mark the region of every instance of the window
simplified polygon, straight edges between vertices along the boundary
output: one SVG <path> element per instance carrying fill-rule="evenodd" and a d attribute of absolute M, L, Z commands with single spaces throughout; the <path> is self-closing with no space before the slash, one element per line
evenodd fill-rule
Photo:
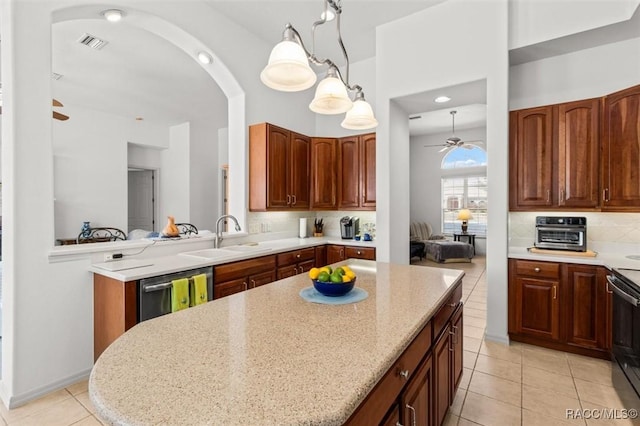
<path fill-rule="evenodd" d="M 461 233 L 461 221 L 457 219 L 458 211 L 463 208 L 469 209 L 473 217 L 468 223 L 468 232 L 481 236 L 486 236 L 487 218 L 487 189 L 486 166 L 486 152 L 480 148 L 475 146 L 471 149 L 456 148 L 449 152 L 442 161 L 442 185 L 441 189 L 442 199 L 442 232 L 446 234 Z"/>

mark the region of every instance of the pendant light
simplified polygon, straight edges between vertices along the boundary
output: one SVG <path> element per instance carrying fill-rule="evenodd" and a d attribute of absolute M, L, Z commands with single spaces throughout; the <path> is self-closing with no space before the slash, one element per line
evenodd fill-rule
<path fill-rule="evenodd" d="M 336 68 L 332 67 L 328 70 L 327 75 L 318 85 L 313 99 L 309 106 L 311 110 L 317 113 L 331 115 L 343 113 L 348 111 L 352 108 L 353 104 L 347 93 L 346 87 L 338 77 Z"/>
<path fill-rule="evenodd" d="M 301 45 L 296 42 L 292 32 L 292 27 L 288 24 L 283 34 L 283 40 L 274 47 L 269 58 L 268 64 L 263 70 L 260 75 L 261 81 L 270 88 L 277 90 L 289 92 L 301 91 L 309 88 L 315 84 L 317 77 L 309 65 L 306 53 Z"/>
<path fill-rule="evenodd" d="M 361 86 L 349 84 L 349 58 L 341 36 L 340 19 L 342 11 L 341 0 L 323 0 L 324 8 L 319 21 L 314 22 L 312 29 L 312 47 L 315 48 L 315 29 L 319 26 L 336 19 L 337 41 L 346 63 L 344 68 L 345 72 L 344 77 L 335 62 L 330 59 L 324 59 L 318 58 L 313 50 L 309 51 L 305 46 L 299 33 L 290 23 L 286 25 L 283 35 L 283 40 L 274 47 L 270 55 L 268 63 L 259 76 L 265 85 L 276 90 L 288 92 L 301 91 L 307 89 L 315 84 L 317 77 L 310 67 L 310 63 L 322 67 L 327 66 L 327 76 L 319 82 L 314 98 L 308 107 L 313 111 L 322 114 L 337 114 L 349 112 L 343 121 L 342 126 L 346 128 L 359 130 L 375 128 L 378 123 L 373 114 L 372 108 L 364 99 Z M 350 99 L 349 92 L 356 92 L 354 102 Z"/>
<path fill-rule="evenodd" d="M 378 123 L 374 116 L 373 111 L 369 103 L 365 100 L 363 91 L 357 91 L 355 99 L 353 103 L 353 107 L 347 112 L 344 120 L 342 121 L 341 126 L 344 128 L 352 130 L 364 130 L 377 127 Z"/>

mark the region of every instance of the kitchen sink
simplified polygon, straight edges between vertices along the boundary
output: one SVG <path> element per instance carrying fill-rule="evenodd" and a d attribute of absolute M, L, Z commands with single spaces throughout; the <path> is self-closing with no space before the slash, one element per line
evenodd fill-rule
<path fill-rule="evenodd" d="M 237 253 L 233 251 L 229 251 L 225 249 L 212 249 L 207 249 L 187 252 L 179 253 L 183 256 L 188 256 L 201 258 L 211 260 L 216 260 L 225 258 L 233 256 L 237 254 Z"/>

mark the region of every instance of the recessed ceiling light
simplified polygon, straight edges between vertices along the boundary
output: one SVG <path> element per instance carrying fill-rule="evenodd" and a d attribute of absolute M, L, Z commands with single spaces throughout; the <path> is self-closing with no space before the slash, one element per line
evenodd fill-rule
<path fill-rule="evenodd" d="M 115 9 L 110 9 L 102 12 L 102 14 L 107 21 L 112 22 L 117 22 L 121 20 L 124 15 L 124 14 L 121 10 Z"/>
<path fill-rule="evenodd" d="M 331 20 L 335 19 L 335 14 L 331 9 L 327 9 L 326 13 L 323 11 L 320 16 L 323 21 L 325 18 L 325 14 L 326 16 L 326 21 L 333 21 Z"/>
<path fill-rule="evenodd" d="M 437 103 L 443 103 L 447 102 L 451 100 L 452 99 L 447 96 L 440 96 L 436 98 L 433 100 Z"/>
<path fill-rule="evenodd" d="M 199 61 L 204 64 L 211 64 L 213 61 L 213 59 L 210 54 L 207 53 L 203 51 L 200 51 L 197 56 Z"/>

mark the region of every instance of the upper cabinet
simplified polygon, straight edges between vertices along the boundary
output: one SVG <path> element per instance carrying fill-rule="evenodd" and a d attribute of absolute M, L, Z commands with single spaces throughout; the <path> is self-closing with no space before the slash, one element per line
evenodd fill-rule
<path fill-rule="evenodd" d="M 375 210 L 376 202 L 376 133 L 367 134 L 343 138 L 339 139 L 339 166 L 338 209 L 345 210 Z"/>
<path fill-rule="evenodd" d="M 254 211 L 287 210 L 293 209 L 302 210 L 308 210 L 310 205 L 310 193 L 309 188 L 311 140 L 307 137 L 267 123 L 250 126 L 250 146 L 249 189 L 250 193 L 249 210 Z"/>
<path fill-rule="evenodd" d="M 376 204 L 376 140 L 375 133 L 365 134 L 342 138 L 312 138 L 266 123 L 262 123 L 250 126 L 249 179 L 249 211 L 322 210 L 375 210 Z"/>
<path fill-rule="evenodd" d="M 599 205 L 599 144 L 600 98 L 579 101 L 510 112 L 510 210 L 544 210 L 560 208 L 596 209 Z"/>
<path fill-rule="evenodd" d="M 337 204 L 337 196 L 338 140 L 334 138 L 311 138 L 311 208 L 319 210 L 331 210 L 336 208 Z"/>
<path fill-rule="evenodd" d="M 601 143 L 602 147 L 602 166 L 601 170 L 602 192 L 602 210 L 628 210 L 638 211 L 640 207 L 640 85 L 607 96 L 604 101 L 603 128 Z"/>

